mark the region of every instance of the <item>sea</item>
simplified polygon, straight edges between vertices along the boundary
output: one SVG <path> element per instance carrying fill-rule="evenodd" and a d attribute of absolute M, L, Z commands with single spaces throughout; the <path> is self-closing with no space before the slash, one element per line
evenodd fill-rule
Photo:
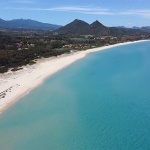
<path fill-rule="evenodd" d="M 0 150 L 150 150 L 150 41 L 141 42 L 117 47 L 88 54 L 85 58 L 81 59 L 50 77 L 39 87 L 35 89 L 4 112 L 0 114 Z"/>

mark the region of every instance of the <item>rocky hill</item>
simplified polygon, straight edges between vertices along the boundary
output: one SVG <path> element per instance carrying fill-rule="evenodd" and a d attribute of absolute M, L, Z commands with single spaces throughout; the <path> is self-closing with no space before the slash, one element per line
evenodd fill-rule
<path fill-rule="evenodd" d="M 76 35 L 88 35 L 105 36 L 110 35 L 115 36 L 132 35 L 150 34 L 149 33 L 149 28 L 143 28 L 137 29 L 117 27 L 107 27 L 102 24 L 98 21 L 97 20 L 91 24 L 89 24 L 81 20 L 75 19 L 74 21 L 62 27 L 55 31 L 59 34 Z"/>
<path fill-rule="evenodd" d="M 108 35 L 109 33 L 109 29 L 100 23 L 101 22 L 96 21 L 91 24 L 89 24 L 81 20 L 75 19 L 74 21 L 70 23 L 65 26 L 58 29 L 57 32 L 60 34 L 68 34 L 83 35 L 88 35 L 86 34 L 90 35 L 94 34 L 95 35 Z"/>
<path fill-rule="evenodd" d="M 6 21 L 2 19 L 0 19 L 0 28 L 21 28 L 30 29 L 34 29 L 38 30 L 36 29 L 47 30 L 55 30 L 61 27 L 62 26 L 52 24 L 44 23 L 28 19 L 16 19 L 8 21 Z"/>

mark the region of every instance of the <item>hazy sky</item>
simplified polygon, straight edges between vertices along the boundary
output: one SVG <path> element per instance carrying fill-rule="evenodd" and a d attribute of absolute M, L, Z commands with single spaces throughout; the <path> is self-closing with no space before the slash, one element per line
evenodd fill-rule
<path fill-rule="evenodd" d="M 63 25 L 67 24 L 75 19 L 80 19 L 85 21 L 89 23 L 91 23 L 96 20 L 98 20 L 102 23 L 107 26 L 120 26 L 122 25 L 130 27 L 133 26 L 150 26 L 150 0 L 0 0 L 0 18 L 7 20 L 24 18 L 22 19 L 31 19 L 43 22 L 48 23 Z"/>

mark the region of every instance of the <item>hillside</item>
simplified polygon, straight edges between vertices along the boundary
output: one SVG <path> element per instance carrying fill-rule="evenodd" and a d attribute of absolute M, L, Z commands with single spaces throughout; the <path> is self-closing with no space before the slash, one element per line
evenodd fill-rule
<path fill-rule="evenodd" d="M 70 23 L 65 26 L 62 27 L 55 31 L 59 34 L 77 35 L 87 35 L 104 36 L 108 35 L 115 36 L 119 37 L 117 36 L 129 35 L 131 36 L 144 34 L 145 35 L 150 34 L 147 32 L 150 32 L 149 28 L 134 29 L 130 28 L 114 27 L 107 27 L 102 24 L 98 21 L 96 21 L 91 24 L 89 24 L 81 20 L 75 19 L 74 21 Z"/>
<path fill-rule="evenodd" d="M 91 24 L 90 27 L 89 33 L 92 35 L 92 34 L 97 35 L 109 35 L 109 31 L 110 33 L 109 29 L 102 24 L 98 21 L 97 20 Z"/>
<path fill-rule="evenodd" d="M 142 27 L 141 30 L 146 32 L 150 32 L 150 26 L 145 26 L 147 27 Z"/>
<path fill-rule="evenodd" d="M 89 24 L 81 20 L 75 19 L 74 21 L 70 23 L 65 26 L 58 29 L 57 32 L 60 34 L 67 34 L 82 35 L 94 35 L 92 34 L 97 35 L 108 35 L 109 33 L 109 29 L 100 23 L 101 22 L 96 21 L 91 24 Z"/>
<path fill-rule="evenodd" d="M 16 19 L 8 21 L 7 21 L 0 19 L 0 28 L 21 28 L 30 29 L 34 29 L 38 30 L 36 29 L 47 30 L 54 30 L 59 28 L 62 26 L 52 24 L 44 23 L 43 23 L 36 21 L 28 19 Z"/>
<path fill-rule="evenodd" d="M 110 27 L 110 29 L 109 27 L 110 35 L 119 37 L 120 35 L 120 37 L 125 35 L 134 36 L 138 35 L 142 35 L 142 34 L 146 35 L 149 34 L 139 29 L 124 28 L 122 28 Z"/>
<path fill-rule="evenodd" d="M 89 24 L 81 20 L 75 19 L 74 21 L 58 29 L 57 32 L 60 34 L 87 34 L 87 30 L 88 31 L 90 27 Z"/>

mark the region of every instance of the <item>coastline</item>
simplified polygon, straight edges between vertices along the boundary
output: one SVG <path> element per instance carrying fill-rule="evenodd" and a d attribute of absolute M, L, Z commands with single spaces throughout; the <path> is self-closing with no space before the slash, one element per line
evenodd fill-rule
<path fill-rule="evenodd" d="M 0 74 L 0 111 L 1 113 L 11 106 L 22 97 L 28 94 L 30 91 L 39 86 L 49 77 L 78 60 L 85 57 L 86 55 L 90 53 L 99 51 L 104 50 L 115 47 L 139 42 L 150 41 L 148 40 L 139 40 L 141 41 L 128 42 L 124 43 L 120 43 L 112 45 L 95 48 L 77 52 L 77 53 L 65 55 L 64 53 L 63 55 L 53 58 L 55 57 L 49 58 L 43 58 L 37 61 L 37 63 L 31 66 L 28 65 L 23 67 L 23 69 L 18 71 L 14 72 L 9 71 L 9 72 L 2 74 Z"/>

